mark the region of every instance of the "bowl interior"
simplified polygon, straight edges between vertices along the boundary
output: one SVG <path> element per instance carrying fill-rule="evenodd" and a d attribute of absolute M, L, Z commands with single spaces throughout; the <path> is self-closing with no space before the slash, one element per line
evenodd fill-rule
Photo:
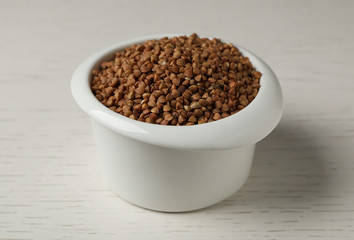
<path fill-rule="evenodd" d="M 169 37 L 182 35 L 183 34 L 162 35 L 149 36 L 135 39 L 114 45 L 98 52 L 89 57 L 77 68 L 72 77 L 71 86 L 73 97 L 82 109 L 94 119 L 113 131 L 133 139 L 155 145 L 178 149 L 211 150 L 233 148 L 255 143 L 263 138 L 271 132 L 278 123 L 281 117 L 283 109 L 283 103 L 281 90 L 279 82 L 272 70 L 258 57 L 249 51 L 238 45 L 234 44 L 244 56 L 248 57 L 255 68 L 263 74 L 260 80 L 261 86 L 257 95 L 253 101 L 244 109 L 226 118 L 212 122 L 203 124 L 188 126 L 169 126 L 146 123 L 131 119 L 112 111 L 97 100 L 90 88 L 93 69 L 98 69 L 101 62 L 113 59 L 116 52 L 134 44 L 142 43 L 151 39 L 158 39 L 167 36 Z"/>

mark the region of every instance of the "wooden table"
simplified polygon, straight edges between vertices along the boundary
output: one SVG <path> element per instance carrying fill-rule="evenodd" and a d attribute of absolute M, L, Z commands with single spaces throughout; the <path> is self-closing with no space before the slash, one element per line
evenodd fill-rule
<path fill-rule="evenodd" d="M 251 239 L 354 239 L 354 36 L 354 1 L 348 1 L 165 1 L 9 1 L 0 1 L 0 239 L 44 239 L 48 240 L 77 239 Z M 252 172 L 244 187 L 235 195 L 215 206 L 191 213 L 169 214 L 149 211 L 129 204 L 113 194 L 103 182 L 99 169 L 89 119 L 73 101 L 70 91 L 70 78 L 75 68 L 85 57 L 102 48 L 130 38 L 152 34 L 195 32 L 228 40 L 250 49 L 262 58 L 274 69 L 282 84 L 286 106 L 283 119 L 274 132 L 258 144 Z"/>

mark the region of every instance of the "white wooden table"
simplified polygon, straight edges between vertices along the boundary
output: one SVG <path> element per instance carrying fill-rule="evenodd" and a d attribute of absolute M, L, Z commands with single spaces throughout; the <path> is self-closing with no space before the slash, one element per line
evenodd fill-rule
<path fill-rule="evenodd" d="M 44 239 L 48 240 L 77 239 L 273 239 L 354 239 L 354 5 L 354 1 L 171 1 L 55 1 L 0 1 L 0 239 Z M 131 205 L 113 194 L 103 182 L 98 166 L 98 161 L 88 117 L 80 110 L 71 97 L 69 85 L 72 72 L 85 57 L 102 48 L 123 40 L 150 34 L 183 32 L 214 36 L 232 41 L 251 50 L 268 62 L 282 82 L 286 107 L 283 119 L 274 132 L 258 145 L 251 175 L 243 188 L 235 195 L 215 206 L 191 213 L 169 214 L 149 211 Z"/>

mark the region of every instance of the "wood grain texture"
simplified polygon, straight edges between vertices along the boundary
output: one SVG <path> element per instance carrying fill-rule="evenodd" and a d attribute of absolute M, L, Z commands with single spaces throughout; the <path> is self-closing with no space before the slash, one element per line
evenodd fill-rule
<path fill-rule="evenodd" d="M 49 240 L 78 239 L 294 239 L 354 239 L 354 234 L 354 58 L 354 1 L 186 1 L 30 1 L 0 1 L 0 240 L 44 239 Z M 283 119 L 275 131 L 258 145 L 251 175 L 243 188 L 235 195 L 215 206 L 191 213 L 169 214 L 149 211 L 131 205 L 114 195 L 104 183 L 98 167 L 98 162 L 88 118 L 76 105 L 71 97 L 69 85 L 71 75 L 77 65 L 91 53 L 119 41 L 150 34 L 174 32 L 198 33 L 227 39 L 250 49 L 265 60 L 275 71 L 282 83 L 286 106 Z"/>

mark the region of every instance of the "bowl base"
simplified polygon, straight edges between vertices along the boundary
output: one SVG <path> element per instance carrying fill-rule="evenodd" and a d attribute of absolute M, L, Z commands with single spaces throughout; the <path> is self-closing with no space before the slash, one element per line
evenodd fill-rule
<path fill-rule="evenodd" d="M 249 174 L 255 150 L 255 144 L 233 149 L 215 150 L 185 150 L 166 148 L 137 141 L 121 135 L 92 120 L 93 128 L 98 152 L 101 159 L 100 163 L 103 174 L 107 182 L 115 193 L 127 201 L 135 205 L 152 210 L 167 212 L 185 212 L 204 208 L 215 204 L 229 197 L 239 190 L 246 180 Z"/>

